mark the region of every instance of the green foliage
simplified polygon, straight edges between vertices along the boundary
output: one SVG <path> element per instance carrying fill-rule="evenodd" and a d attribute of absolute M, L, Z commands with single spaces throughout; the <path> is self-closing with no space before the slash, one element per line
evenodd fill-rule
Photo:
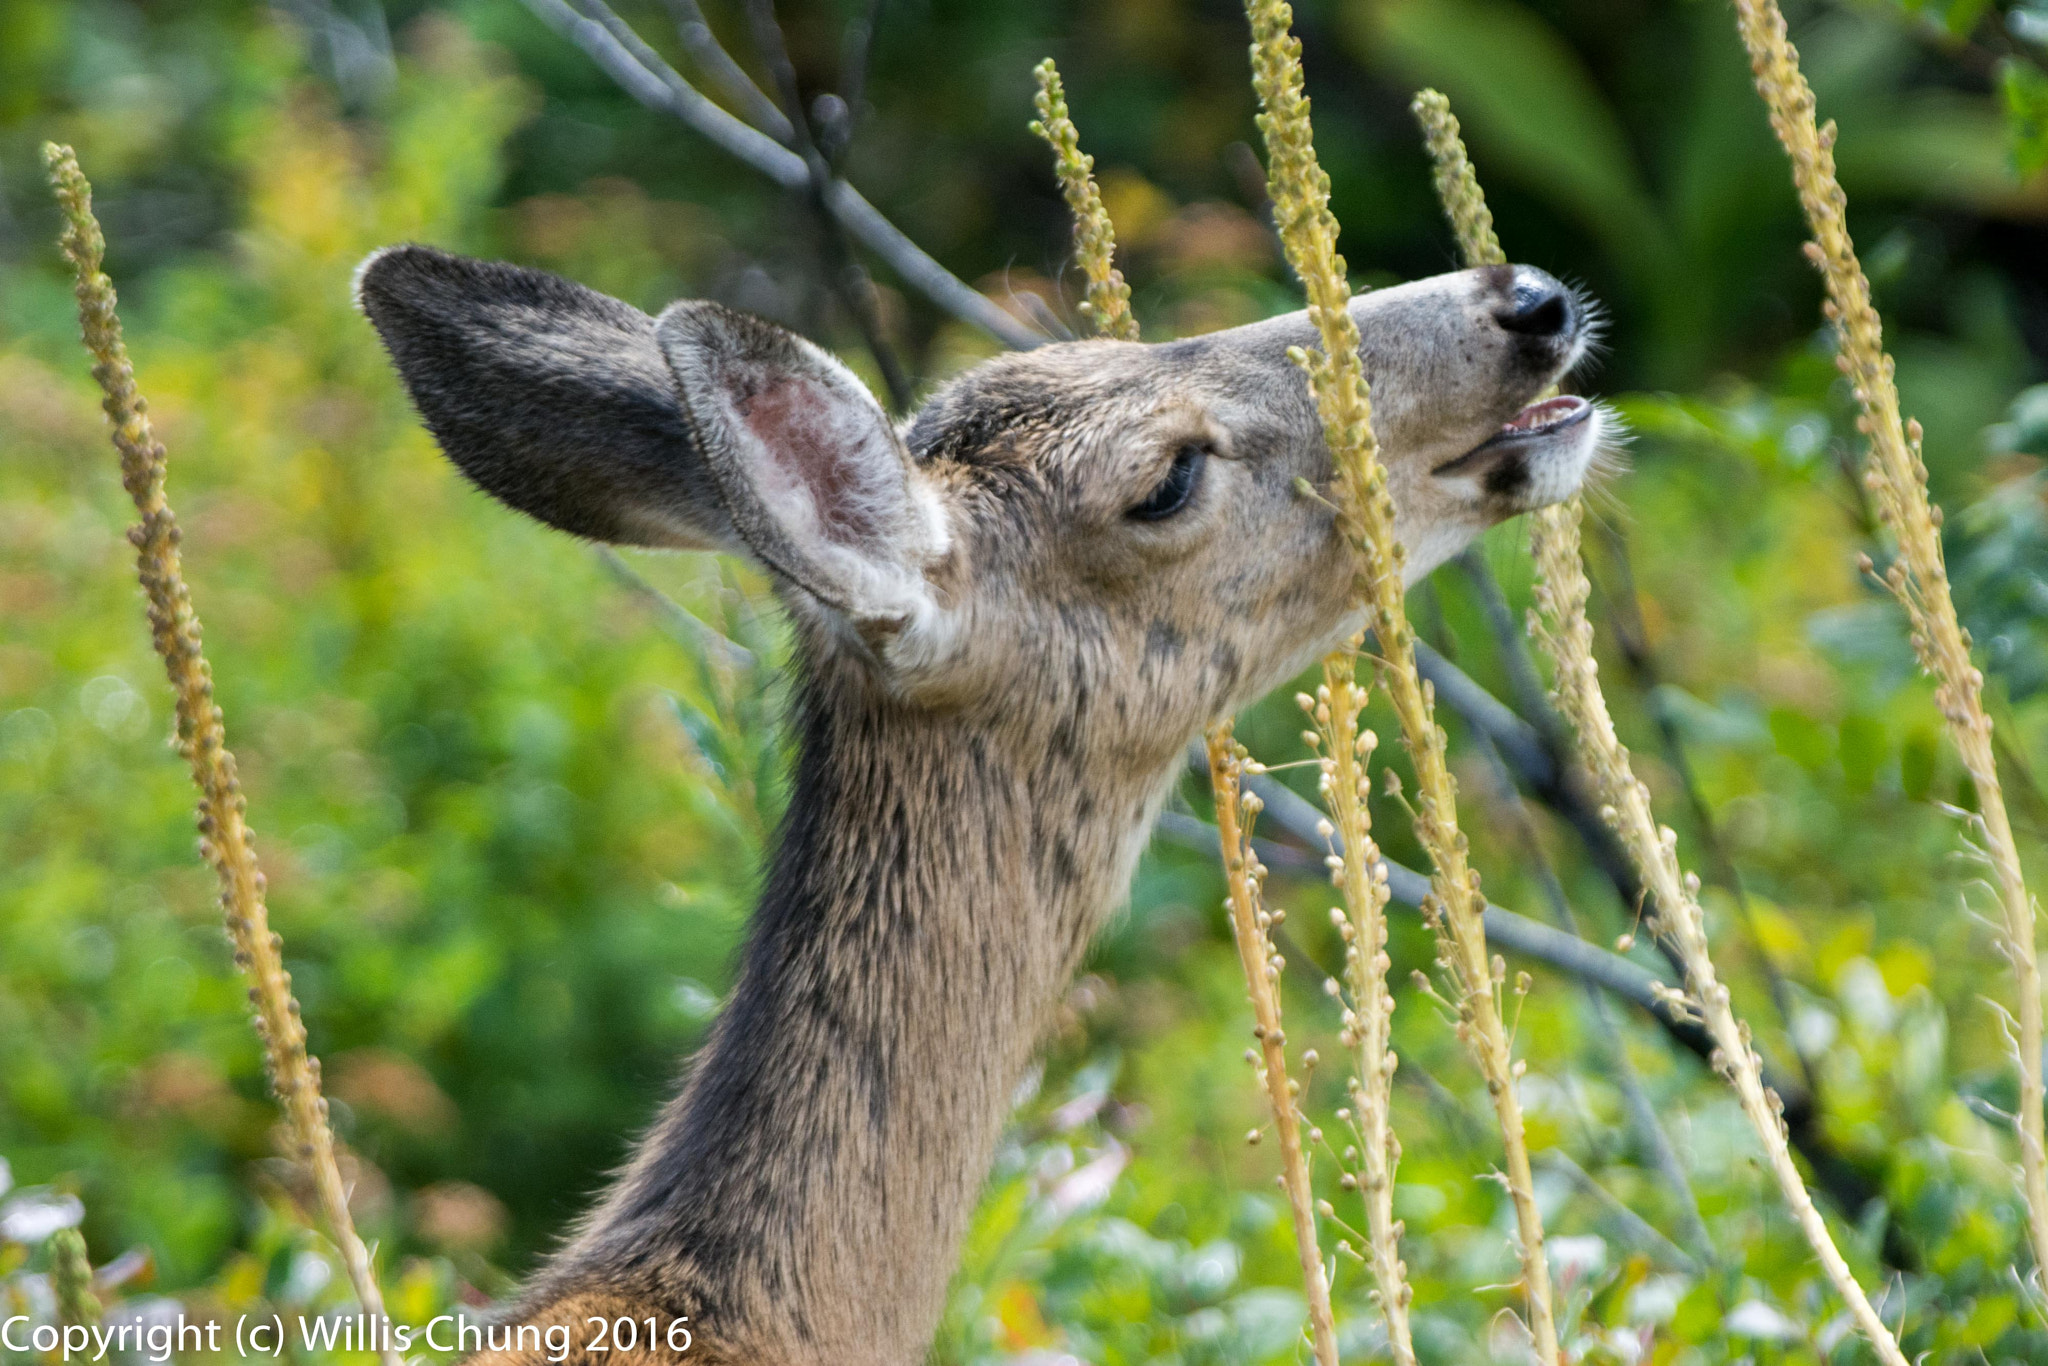
<path fill-rule="evenodd" d="M 2048 166 L 2048 74 L 2025 60 L 2011 59 L 2002 64 L 2000 73 L 2005 112 L 2010 132 L 2014 165 L 2020 175 L 2031 175 Z"/>
<path fill-rule="evenodd" d="M 397 1315 L 413 1323 L 526 1272 L 656 1107 L 722 996 L 780 797 L 778 627 L 759 578 L 701 557 L 630 556 L 634 567 L 765 662 L 727 670 L 582 548 L 468 492 L 416 424 L 346 289 L 361 253 L 406 238 L 546 265 L 644 305 L 702 293 L 799 323 L 865 363 L 819 282 L 804 218 L 700 143 L 633 105 L 507 0 L 390 6 L 394 60 L 347 6 L 321 39 L 238 4 L 12 1 L 0 16 L 0 1152 L 1 1303 L 40 1304 L 52 1226 L 79 1221 L 112 1314 L 166 1297 L 207 1312 L 338 1310 L 347 1292 L 276 1154 L 258 1056 L 223 942 L 128 569 L 123 500 L 84 371 L 31 150 L 45 136 L 73 141 L 98 184 L 139 375 L 171 452 L 170 488 L 290 962 Z M 1513 255 L 1587 282 L 1613 311 L 1602 386 L 1638 432 L 1630 472 L 1595 497 L 1594 569 L 1612 606 L 1632 568 L 1657 677 L 1602 658 L 1619 721 L 1666 813 L 1688 810 L 1659 723 L 1677 735 L 1743 889 L 1707 888 L 1718 959 L 1771 1061 L 1819 1077 L 1822 1134 L 1882 1199 L 1829 1217 L 1914 1352 L 1944 1363 L 2048 1360 L 2048 1341 L 2009 1274 L 2021 1240 L 2004 1123 L 2015 1089 L 1986 989 L 1998 979 L 1949 807 L 1971 804 L 1893 610 L 1853 570 L 1872 532 L 1853 477 L 1853 409 L 1828 363 L 1792 195 L 1719 7 L 1365 0 L 1300 7 L 1346 255 L 1373 281 L 1451 263 L 1404 106 L 1425 79 L 1454 99 Z M 1301 1302 L 1244 1050 L 1247 1023 L 1212 851 L 1160 841 L 1101 945 L 990 1179 L 937 1349 L 941 1363 L 1294 1361 Z M 1893 6 L 1794 13 L 1822 105 L 1843 124 L 1842 165 L 1911 410 L 1923 416 L 1959 600 L 1990 675 L 2025 854 L 2048 828 L 2048 513 L 2048 310 L 2038 289 L 2048 182 L 2013 178 L 2009 92 Z M 1036 57 L 1059 56 L 1150 337 L 1188 334 L 1294 306 L 1230 146 L 1253 135 L 1239 16 L 1164 0 L 1145 5 L 889 7 L 849 172 L 915 238 L 994 295 L 1059 292 L 1069 224 L 1026 123 Z M 1607 1036 L 1571 982 L 1543 972 L 1520 1021 L 1529 1119 L 1573 1349 L 1591 1362 L 1862 1361 L 1767 1186 L 1724 1089 L 1638 1015 Z M 1483 1094 L 1437 1009 L 1405 985 L 1431 951 L 1413 920 L 1395 926 L 1401 1187 L 1420 1350 L 1430 1362 L 1514 1360 L 1512 1258 Z M 1610 1058 L 1626 1048 L 1687 1165 L 1712 1240 L 1690 1272 L 1615 1207 L 1669 1232 L 1678 1206 L 1633 1136 Z M 1450 725 L 1478 866 L 1495 901 L 1540 916 L 1543 894 L 1470 737 Z M 1446 571 L 1410 604 L 1423 633 L 1504 697 L 1511 680 L 1468 581 Z M 933 380 L 988 350 L 882 276 L 885 317 L 915 370 Z M 1590 938 L 1611 943 L 1634 919 L 1561 821 L 1539 829 Z M 785 16 L 807 88 L 838 88 L 839 8 L 790 3 Z M 1302 964 L 1336 964 L 1324 886 L 1274 875 Z M 1375 1356 L 1363 1277 L 1341 1263 L 1347 1361 Z M 1262 757 L 1299 757 L 1285 698 L 1241 723 Z M 1312 969 L 1291 985 L 1291 1033 L 1335 1032 Z M 1517 606 L 1527 598 L 1518 530 L 1481 547 Z M 2023 18 L 1945 7 L 1940 22 L 1978 42 Z M 1391 856 L 1417 861 L 1394 791 L 1374 811 Z M 1887 1217 L 1917 1264 L 1889 1280 L 1880 1263 Z M 1312 1114 L 1342 1103 L 1329 1068 L 1309 1080 Z M 1539 1157 L 1566 1151 L 1604 1196 Z M 668 42 L 655 6 L 630 14 Z"/>

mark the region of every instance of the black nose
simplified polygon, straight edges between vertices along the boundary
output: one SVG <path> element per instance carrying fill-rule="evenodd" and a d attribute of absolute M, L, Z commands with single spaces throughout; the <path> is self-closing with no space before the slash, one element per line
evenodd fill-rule
<path fill-rule="evenodd" d="M 1508 303 L 1493 314 L 1502 329 L 1515 333 L 1542 338 L 1552 338 L 1566 335 L 1574 326 L 1574 310 L 1570 293 L 1554 278 L 1543 272 L 1526 267 L 1517 267 Z"/>

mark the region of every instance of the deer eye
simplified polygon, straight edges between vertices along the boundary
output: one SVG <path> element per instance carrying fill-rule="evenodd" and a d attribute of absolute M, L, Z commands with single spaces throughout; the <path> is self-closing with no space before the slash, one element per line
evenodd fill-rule
<path fill-rule="evenodd" d="M 1199 482 L 1207 457 L 1207 450 L 1203 446 L 1190 444 L 1179 449 L 1167 474 L 1143 501 L 1129 509 L 1126 515 L 1133 520 L 1146 521 L 1162 520 L 1179 512 L 1190 502 Z"/>

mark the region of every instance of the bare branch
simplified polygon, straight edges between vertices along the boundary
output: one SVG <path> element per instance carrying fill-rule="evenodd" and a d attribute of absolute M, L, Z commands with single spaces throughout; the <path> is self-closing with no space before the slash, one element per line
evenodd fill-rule
<path fill-rule="evenodd" d="M 684 49 L 699 68 L 756 128 L 784 144 L 789 144 L 795 132 L 789 120 L 716 37 L 696 0 L 665 0 Z"/>
<path fill-rule="evenodd" d="M 1526 783 L 1546 790 L 1561 787 L 1561 772 L 1555 755 L 1547 745 L 1542 730 L 1487 690 L 1429 644 L 1418 640 L 1416 647 L 1419 668 L 1435 690 L 1436 696 L 1458 713 L 1473 729 L 1486 735 Z"/>
<path fill-rule="evenodd" d="M 901 411 L 910 406 L 911 384 L 883 330 L 870 279 L 849 248 L 841 225 L 827 208 L 824 200 L 835 174 L 819 146 L 804 110 L 797 77 L 772 0 L 748 0 L 747 6 L 759 48 L 773 76 L 791 129 L 789 144 L 803 159 L 809 172 L 809 201 L 819 226 L 829 286 L 853 320 L 878 367 L 890 396 L 892 410 Z"/>
<path fill-rule="evenodd" d="M 600 0 L 586 0 L 598 18 L 586 17 L 562 0 L 523 0 L 529 10 L 552 30 L 581 49 L 633 98 L 650 108 L 673 115 L 707 139 L 787 190 L 801 189 L 809 178 L 800 158 L 763 133 L 736 118 L 696 90 L 654 53 L 652 66 L 636 55 L 636 48 L 652 53 L 636 37 L 626 38 L 632 30 Z"/>
<path fill-rule="evenodd" d="M 1673 989 L 1657 975 L 1629 959 L 1513 911 L 1487 903 L 1484 924 L 1491 941 L 1513 954 L 1540 962 L 1630 1003 L 1654 1018 L 1676 1042 L 1706 1061 L 1714 1046 L 1704 1030 L 1672 1010 L 1669 998 Z M 1274 871 L 1319 882 L 1328 880 L 1321 858 L 1284 844 L 1261 839 L 1253 842 L 1260 861 Z M 1304 807 L 1312 822 L 1324 819 L 1314 807 L 1277 783 L 1260 779 L 1256 789 L 1266 804 L 1265 815 L 1294 834 Z M 1219 843 L 1216 828 L 1186 813 L 1166 812 L 1159 817 L 1155 831 L 1187 847 L 1209 852 Z M 1382 859 L 1393 903 L 1417 912 L 1431 891 L 1429 877 L 1394 861 Z M 1284 816 L 1274 806 L 1276 792 L 1300 805 Z M 1805 1097 L 1795 1089 L 1787 1103 L 1789 1114 Z"/>
<path fill-rule="evenodd" d="M 843 38 L 839 95 L 844 105 L 845 135 L 850 136 L 853 125 L 859 120 L 872 58 L 875 38 L 885 0 L 869 0 L 866 12 L 849 23 Z M 836 161 L 839 150 L 829 145 L 825 148 L 828 158 Z M 827 144 L 840 139 L 827 129 Z"/>
<path fill-rule="evenodd" d="M 803 111 L 798 80 L 782 29 L 775 12 L 774 0 L 746 0 L 745 7 L 756 46 L 774 84 L 775 95 L 793 131 L 784 141 L 800 153 L 814 143 Z"/>
<path fill-rule="evenodd" d="M 1032 349 L 1050 339 L 1023 324 L 947 270 L 913 242 L 844 179 L 834 179 L 825 195 L 828 208 L 858 241 L 884 261 L 897 276 L 926 296 L 937 307 L 978 328 L 1013 349 Z"/>
<path fill-rule="evenodd" d="M 1715 1259 L 1711 1237 L 1701 1216 L 1695 1191 L 1635 1068 L 1603 992 L 1585 982 L 1585 992 L 1599 1038 L 1638 1139 L 1675 1198 L 1684 1238 L 1710 1260 Z M 1576 937 L 1583 937 L 1578 920 L 1538 835 L 1532 818 L 1497 748 L 1482 734 L 1476 737 L 1493 779 L 1498 798 L 1509 812 L 1526 860 L 1538 882 L 1558 927 Z"/>
<path fill-rule="evenodd" d="M 626 27 L 602 0 L 583 0 L 592 13 L 609 16 L 609 23 L 580 14 L 563 0 L 521 0 L 533 14 L 557 34 L 576 45 L 631 96 L 651 109 L 670 114 L 786 191 L 799 192 L 808 188 L 811 174 L 802 157 L 707 99 L 648 48 L 655 66 L 644 64 L 614 29 Z M 824 195 L 825 206 L 858 242 L 884 261 L 896 275 L 944 311 L 984 331 L 1007 346 L 1026 350 L 1046 340 L 955 276 L 917 246 L 847 182 L 835 178 Z"/>
<path fill-rule="evenodd" d="M 1554 731 L 1545 730 L 1556 721 L 1545 703 L 1540 724 L 1531 723 L 1427 644 L 1417 641 L 1417 670 L 1430 682 L 1437 695 L 1473 732 L 1484 735 L 1497 749 L 1525 791 L 1565 819 L 1576 832 L 1630 914 L 1645 906 L 1646 894 L 1632 862 L 1563 755 Z M 1518 646 L 1511 634 L 1504 649 Z"/>
<path fill-rule="evenodd" d="M 1514 708 L 1555 748 L 1567 739 L 1560 719 L 1550 705 L 1548 691 L 1525 644 L 1525 629 L 1512 610 L 1499 583 L 1476 545 L 1467 547 L 1454 561 L 1478 596 L 1490 634 L 1494 637 L 1502 668 L 1507 675 Z"/>

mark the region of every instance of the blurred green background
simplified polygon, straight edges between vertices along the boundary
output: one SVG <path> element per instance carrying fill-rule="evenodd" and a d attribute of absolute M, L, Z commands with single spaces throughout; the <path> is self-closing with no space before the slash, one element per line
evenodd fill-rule
<path fill-rule="evenodd" d="M 290 965 L 351 1156 L 357 1211 L 403 1318 L 507 1292 L 600 1185 L 716 1013 L 781 797 L 776 670 L 727 671 L 592 551 L 470 492 L 419 430 L 346 285 L 366 250 L 408 238 L 556 270 L 653 310 L 677 295 L 713 297 L 797 327 L 879 374 L 827 285 L 806 209 L 674 122 L 638 107 L 516 0 L 0 0 L 0 1188 L 0 1301 L 40 1312 L 47 1228 L 77 1216 L 124 1312 L 335 1309 L 347 1291 L 277 1148 L 256 1045 L 230 965 L 122 535 L 129 516 L 80 349 L 37 148 L 69 140 L 94 180 L 139 376 L 171 453 L 171 495 Z M 1361 286 L 1453 267 L 1406 102 L 1426 82 L 1458 109 L 1510 255 L 1587 286 L 1608 309 L 1607 355 L 1587 378 L 1636 428 L 1630 468 L 1597 493 L 1592 548 L 1609 697 L 1707 895 L 1719 959 L 1768 1059 L 1816 1096 L 1815 1137 L 1869 1201 L 1822 1203 L 1909 1350 L 1936 1362 L 2048 1362 L 2048 1330 L 2019 1292 L 2012 1069 L 1994 1006 L 2009 990 L 1954 809 L 1973 805 L 1892 607 L 1856 577 L 1856 551 L 1877 545 L 1789 182 L 1721 0 L 1355 0 L 1298 6 L 1321 151 Z M 1246 1363 L 1297 1359 L 1302 1304 L 1243 1047 L 1249 1023 L 1212 852 L 1161 838 L 1075 995 L 991 1179 L 936 1351 L 938 1362 Z M 1844 2 L 1792 6 L 1793 31 L 1839 146 L 1853 225 L 1926 446 L 1963 614 L 1978 638 L 2024 852 L 2048 830 L 2048 386 L 2048 5 Z M 855 95 L 847 176 L 945 266 L 1035 325 L 1077 327 L 1067 220 L 1029 119 L 1032 63 L 1055 55 L 1117 223 L 1148 336 L 1190 335 L 1296 306 L 1264 225 L 1241 12 L 1222 1 L 783 0 L 780 14 L 803 91 Z M 1821 1285 L 1721 1085 L 1641 1014 L 1595 1009 L 1568 978 L 1536 972 L 1519 1024 L 1531 1128 L 1575 1359 L 1600 1362 L 1852 1362 L 1866 1353 Z M 1396 929 L 1401 1187 L 1419 1345 L 1430 1362 L 1519 1361 L 1512 1254 L 1484 1093 L 1437 1008 L 1408 984 L 1431 950 L 1411 914 Z M 1591 939 L 1611 944 L 1634 913 L 1556 814 L 1510 800 L 1474 739 L 1448 716 L 1477 856 L 1495 901 L 1544 918 L 1543 853 Z M 781 637 L 762 579 L 739 564 L 633 553 L 631 568 L 772 660 Z M 1425 637 L 1503 697 L 1514 680 L 1471 574 L 1449 566 L 1410 600 Z M 881 324 L 922 389 L 996 348 L 877 268 Z M 1630 1118 L 1620 1050 L 1687 1171 L 1706 1246 Z M 1321 887 L 1276 874 L 1306 959 L 1337 963 Z M 1347 1361 L 1383 1356 L 1362 1271 L 1341 1262 Z M 1300 758 L 1297 713 L 1282 697 L 1241 727 L 1267 761 Z M 1512 525 L 1479 550 L 1519 613 L 1530 573 Z M 1335 1038 L 1334 1011 L 1305 971 L 1289 1004 L 1295 1036 Z M 650 0 L 621 12 L 687 73 L 668 10 Z M 1389 854 L 1418 863 L 1397 794 L 1375 804 Z M 714 3 L 712 26 L 758 72 L 742 8 Z M 1310 1104 L 1334 1111 L 1342 1079 L 1325 1066 Z"/>

